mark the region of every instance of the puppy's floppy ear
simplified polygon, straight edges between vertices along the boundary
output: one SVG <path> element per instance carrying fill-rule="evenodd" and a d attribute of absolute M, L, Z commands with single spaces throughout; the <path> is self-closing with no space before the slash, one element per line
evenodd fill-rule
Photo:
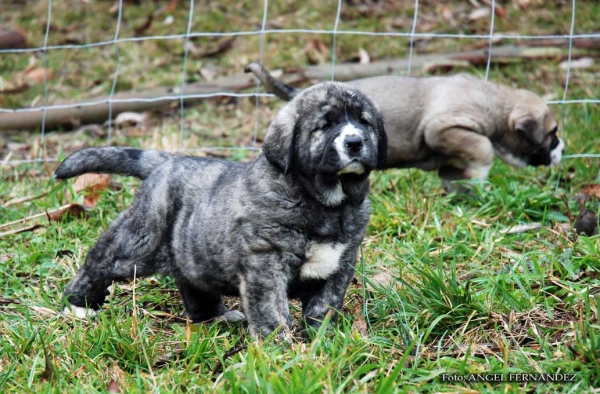
<path fill-rule="evenodd" d="M 279 112 L 274 120 L 270 125 L 263 144 L 263 151 L 267 159 L 273 164 L 282 169 L 285 174 L 289 173 L 292 167 L 295 153 L 296 134 L 300 131 L 296 124 L 296 110 L 292 107 L 293 102 L 283 107 Z"/>
<path fill-rule="evenodd" d="M 378 110 L 375 110 L 376 125 L 376 132 L 378 140 L 377 147 L 377 168 L 384 168 L 387 160 L 387 134 L 385 128 L 385 124 L 383 116 Z"/>
<path fill-rule="evenodd" d="M 544 139 L 544 134 L 542 133 L 536 132 L 539 128 L 538 122 L 530 115 L 526 115 L 515 120 L 514 123 L 514 129 L 527 140 L 534 145 L 541 145 Z"/>

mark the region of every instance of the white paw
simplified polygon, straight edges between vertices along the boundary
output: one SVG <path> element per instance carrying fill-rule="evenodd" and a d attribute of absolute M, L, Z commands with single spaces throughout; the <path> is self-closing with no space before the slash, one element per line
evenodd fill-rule
<path fill-rule="evenodd" d="M 108 292 L 107 298 L 113 297 L 115 293 L 115 286 L 114 281 L 107 289 L 107 294 Z"/>
<path fill-rule="evenodd" d="M 245 317 L 243 313 L 239 311 L 235 310 L 231 310 L 220 316 L 216 319 L 219 321 L 236 322 L 245 320 Z"/>
<path fill-rule="evenodd" d="M 98 313 L 95 310 L 87 308 L 79 307 L 72 305 L 69 307 L 65 306 L 62 312 L 64 315 L 69 316 L 74 316 L 82 319 L 86 319 L 86 318 L 95 316 Z"/>

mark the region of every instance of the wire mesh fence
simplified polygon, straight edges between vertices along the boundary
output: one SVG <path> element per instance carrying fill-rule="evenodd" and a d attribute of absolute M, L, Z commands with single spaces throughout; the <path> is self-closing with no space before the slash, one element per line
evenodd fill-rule
<path fill-rule="evenodd" d="M 494 1 L 461 2 L 478 6 L 487 26 L 485 33 L 474 31 L 423 31 L 432 13 L 448 11 L 435 2 L 419 0 L 402 2 L 409 10 L 404 14 L 410 23 L 396 29 L 379 30 L 361 27 L 356 18 L 344 22 L 344 11 L 352 7 L 367 7 L 371 4 L 387 2 L 330 1 L 319 14 L 320 26 L 280 26 L 281 9 L 286 2 L 267 0 L 246 3 L 245 8 L 236 8 L 234 1 L 221 15 L 240 15 L 211 24 L 212 30 L 207 30 L 201 23 L 215 17 L 208 10 L 213 2 L 171 1 L 168 6 L 171 11 L 176 7 L 181 22 L 186 14 L 188 19 L 177 26 L 185 26 L 185 31 L 156 35 L 146 33 L 157 13 L 166 7 L 155 2 L 139 4 L 124 0 L 103 3 L 106 9 L 110 8 L 110 29 L 105 26 L 94 35 L 82 41 L 57 40 L 55 32 L 67 31 L 62 13 L 58 24 L 56 7 L 65 8 L 58 1 L 37 2 L 38 12 L 44 4 L 45 20 L 41 45 L 32 44 L 25 48 L 0 48 L 0 56 L 6 59 L 0 66 L 0 78 L 9 74 L 8 66 L 23 63 L 7 61 L 8 57 L 26 56 L 41 64 L 37 95 L 25 106 L 23 100 L 0 100 L 0 130 L 16 116 L 25 116 L 38 125 L 36 138 L 39 148 L 26 157 L 15 157 L 9 153 L 0 158 L 0 165 L 13 165 L 58 160 L 46 152 L 46 138 L 50 128 L 48 119 L 60 110 L 70 109 L 76 112 L 89 107 L 107 106 L 107 115 L 99 123 L 106 125 L 106 135 L 97 143 L 109 145 L 114 143 L 115 119 L 130 103 L 176 102 L 176 110 L 171 108 L 171 119 L 177 118 L 178 140 L 171 150 L 182 152 L 228 149 L 258 150 L 260 129 L 269 121 L 261 110 L 267 97 L 274 97 L 262 91 L 258 81 L 251 89 L 218 89 L 203 93 L 189 91 L 191 56 L 197 49 L 196 41 L 222 39 L 243 41 L 240 46 L 244 47 L 236 68 L 250 61 L 265 62 L 265 53 L 294 51 L 298 48 L 285 46 L 285 37 L 301 37 L 298 41 L 309 41 L 316 38 L 329 43 L 326 54 L 321 54 L 330 64 L 330 79 L 335 80 L 339 64 L 338 43 L 340 39 L 371 39 L 374 45 L 390 45 L 401 40 L 406 47 L 408 64 L 404 72 L 408 75 L 415 75 L 414 59 L 420 56 L 417 45 L 420 41 L 436 39 L 484 43 L 488 53 L 482 78 L 491 79 L 492 61 L 497 43 L 503 40 L 514 42 L 521 40 L 564 40 L 568 51 L 563 64 L 565 71 L 562 93 L 547 100 L 549 104 L 556 106 L 564 124 L 568 116 L 566 110 L 569 105 L 591 105 L 594 112 L 600 100 L 595 94 L 599 90 L 578 90 L 579 97 L 569 96 L 573 67 L 574 39 L 600 39 L 600 33 L 593 31 L 578 31 L 578 7 L 584 0 L 563 2 L 560 18 L 568 31 L 557 34 L 538 34 L 516 26 L 510 31 L 497 31 L 497 19 L 508 6 L 515 6 Z M 210 98 L 224 97 L 251 101 L 254 109 L 242 115 L 253 125 L 242 128 L 252 136 L 239 143 L 215 146 L 199 139 L 196 147 L 186 143 L 190 135 L 190 123 L 186 122 L 187 100 Z M 122 81 L 131 79 L 128 74 L 142 74 L 161 62 L 160 52 L 147 67 L 134 66 L 135 58 L 131 53 L 145 52 L 148 43 L 154 43 L 167 52 L 169 48 L 178 47 L 180 51 L 169 54 L 169 77 L 153 85 L 167 87 L 161 94 L 148 95 L 131 93 L 126 97 L 119 95 L 130 87 Z M 70 69 L 69 62 L 78 62 L 77 56 L 87 59 L 84 68 L 93 69 L 96 62 L 110 65 L 112 72 L 106 74 L 99 84 L 109 93 L 95 99 L 85 99 L 95 86 L 70 87 L 67 96 L 59 100 L 62 77 L 56 78 L 57 69 Z M 136 34 L 124 33 L 133 30 L 124 12 L 133 7 L 140 8 L 145 4 L 152 8 L 145 24 L 134 29 Z M 105 15 L 93 16 L 82 9 L 72 11 L 71 19 L 102 20 Z M 587 157 L 600 157 L 598 150 L 567 155 L 564 158 Z M 252 29 L 247 23 L 234 24 L 245 19 L 253 19 Z M 163 27 L 170 25 L 168 15 L 162 23 Z M 179 72 L 174 71 L 178 62 L 181 68 Z M 256 48 L 253 54 L 248 48 Z M 215 51 L 218 58 L 220 49 Z M 62 59 L 64 64 L 57 66 Z"/>

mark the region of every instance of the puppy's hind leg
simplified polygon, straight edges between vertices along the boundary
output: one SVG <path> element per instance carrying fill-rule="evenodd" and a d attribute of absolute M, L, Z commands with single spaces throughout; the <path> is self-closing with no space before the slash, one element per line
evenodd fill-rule
<path fill-rule="evenodd" d="M 455 127 L 440 131 L 432 130 L 426 131 L 425 138 L 428 145 L 433 149 L 448 157 L 448 164 L 440 168 L 439 174 L 443 181 L 445 188 L 451 187 L 451 182 L 462 179 L 471 179 L 486 180 L 493 163 L 494 155 L 494 151 L 491 141 L 485 136 L 477 133 L 471 130 Z M 460 166 L 452 165 L 457 162 L 461 164 Z"/>
<path fill-rule="evenodd" d="M 145 226 L 139 215 L 132 212 L 131 208 L 121 214 L 101 236 L 96 244 L 87 255 L 86 261 L 70 284 L 66 288 L 64 294 L 65 307 L 63 311 L 66 315 L 71 313 L 81 317 L 94 314 L 100 308 L 108 294 L 107 289 L 114 280 L 120 280 L 146 276 L 154 274 L 158 269 L 152 256 L 160 242 L 162 234 L 149 226 Z"/>
<path fill-rule="evenodd" d="M 244 315 L 238 311 L 228 309 L 223 302 L 221 295 L 215 293 L 202 290 L 195 286 L 186 279 L 178 276 L 176 280 L 184 306 L 185 310 L 183 317 L 189 317 L 192 322 L 203 322 L 211 320 L 222 320 L 232 322 L 244 320 Z"/>

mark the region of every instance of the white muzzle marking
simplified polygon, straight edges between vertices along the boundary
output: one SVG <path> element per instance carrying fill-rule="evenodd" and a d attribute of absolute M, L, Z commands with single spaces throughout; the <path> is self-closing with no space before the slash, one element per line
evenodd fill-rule
<path fill-rule="evenodd" d="M 565 145 L 562 139 L 559 139 L 559 143 L 552 151 L 551 149 L 550 155 L 551 161 L 550 166 L 553 166 L 559 164 L 562 158 L 562 155 Z"/>
<path fill-rule="evenodd" d="M 345 144 L 346 138 L 350 136 L 356 136 L 363 138 L 365 133 L 350 123 L 347 123 L 343 128 L 340 134 L 335 139 L 333 143 L 339 156 L 340 160 L 344 167 L 337 174 L 352 173 L 360 174 L 364 173 L 365 169 L 363 164 L 352 160 L 348 155 Z"/>

